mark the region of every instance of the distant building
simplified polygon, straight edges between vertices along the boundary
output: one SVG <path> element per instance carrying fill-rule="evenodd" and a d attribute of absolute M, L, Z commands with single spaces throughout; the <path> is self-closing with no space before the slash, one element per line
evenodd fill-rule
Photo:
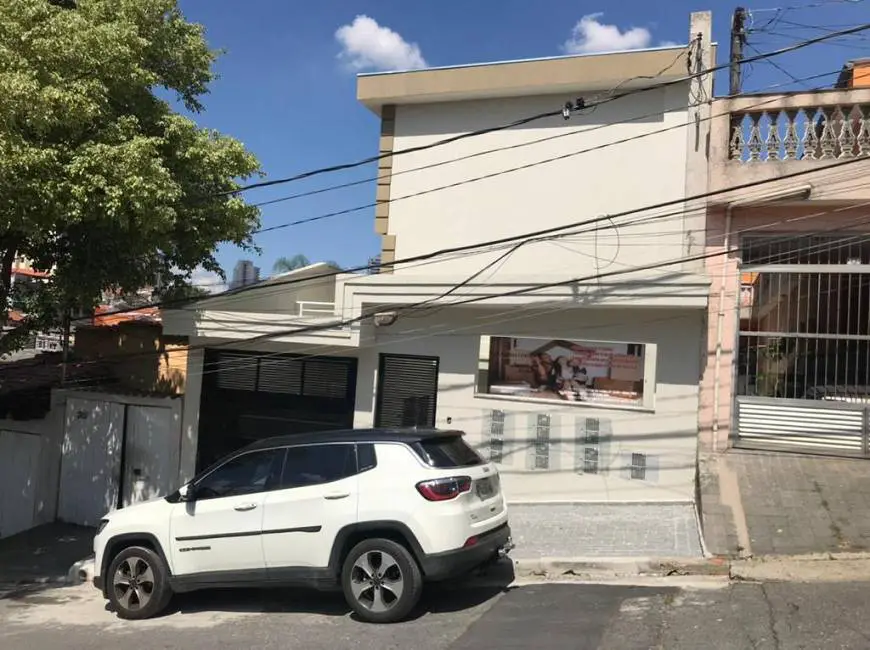
<path fill-rule="evenodd" d="M 253 262 L 249 260 L 240 260 L 234 268 L 232 280 L 230 283 L 230 289 L 234 289 L 258 282 L 260 278 L 260 271 L 259 267 L 254 266 Z"/>

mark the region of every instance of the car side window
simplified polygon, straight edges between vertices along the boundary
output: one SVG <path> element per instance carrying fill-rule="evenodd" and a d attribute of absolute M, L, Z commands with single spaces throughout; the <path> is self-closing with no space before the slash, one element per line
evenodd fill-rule
<path fill-rule="evenodd" d="M 310 486 L 324 484 L 350 477 L 357 473 L 356 456 L 353 444 L 326 444 L 294 447 L 288 448 L 281 483 L 282 489 Z"/>
<path fill-rule="evenodd" d="M 284 453 L 283 449 L 247 453 L 232 459 L 206 476 L 195 485 L 196 500 L 219 498 L 260 493 L 272 488 L 275 483 L 276 476 L 280 471 Z"/>
<path fill-rule="evenodd" d="M 357 445 L 357 453 L 358 471 L 361 473 L 377 467 L 377 462 L 375 448 L 374 444 L 370 443 L 361 443 Z"/>

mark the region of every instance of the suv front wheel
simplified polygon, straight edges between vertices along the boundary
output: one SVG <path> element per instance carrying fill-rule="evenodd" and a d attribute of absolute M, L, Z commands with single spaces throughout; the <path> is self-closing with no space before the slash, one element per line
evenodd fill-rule
<path fill-rule="evenodd" d="M 165 564 L 158 554 L 149 548 L 133 546 L 123 549 L 111 562 L 107 578 L 107 590 L 109 601 L 120 618 L 134 620 L 150 618 L 164 612 L 172 596 L 172 592 L 168 582 L 168 572 Z"/>
<path fill-rule="evenodd" d="M 360 619 L 374 623 L 391 623 L 403 620 L 419 602 L 423 586 L 422 574 L 414 558 L 405 547 L 391 540 L 377 538 L 362 541 L 351 550 L 344 563 L 342 571 L 342 588 L 347 602 Z"/>

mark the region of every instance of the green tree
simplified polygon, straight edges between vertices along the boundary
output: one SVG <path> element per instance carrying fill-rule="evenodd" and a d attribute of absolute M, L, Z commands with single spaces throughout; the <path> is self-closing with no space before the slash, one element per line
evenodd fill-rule
<path fill-rule="evenodd" d="M 203 110 L 202 99 L 215 75 L 211 69 L 218 53 L 208 48 L 202 26 L 186 21 L 174 0 L 0 0 L 0 304 L 8 303 L 12 265 L 16 255 L 27 256 L 38 269 L 53 270 L 52 280 L 41 288 L 47 298 L 31 302 L 41 308 L 29 316 L 27 327 L 42 327 L 69 310 L 91 309 L 105 288 L 131 292 L 162 276 L 166 285 L 184 285 L 198 265 L 224 276 L 213 254 L 218 244 L 226 242 L 253 249 L 252 232 L 259 226 L 259 211 L 233 192 L 247 179 L 260 173 L 259 162 L 237 141 L 212 130 L 199 128 L 194 121 L 178 113 L 160 95 L 174 95 L 193 115 Z M 0 342 L 0 349 L 14 345 L 14 336 Z"/>
<path fill-rule="evenodd" d="M 273 266 L 273 273 L 277 274 L 288 272 L 302 268 L 311 264 L 310 260 L 304 254 L 298 254 L 291 257 L 281 257 L 277 259 Z M 337 268 L 341 268 L 335 261 L 327 261 L 327 263 Z"/>
<path fill-rule="evenodd" d="M 180 301 L 197 300 L 213 295 L 207 290 L 202 287 L 189 284 L 177 284 L 162 289 L 157 294 L 158 300 L 173 303 Z"/>

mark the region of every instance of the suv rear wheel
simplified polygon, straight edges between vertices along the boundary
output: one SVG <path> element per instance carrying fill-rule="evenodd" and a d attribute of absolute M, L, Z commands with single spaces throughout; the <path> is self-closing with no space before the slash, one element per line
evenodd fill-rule
<path fill-rule="evenodd" d="M 165 564 L 158 554 L 149 548 L 134 546 L 123 549 L 111 562 L 108 577 L 108 599 L 120 618 L 134 620 L 150 618 L 163 612 L 171 601 L 172 593 L 168 580 L 168 572 Z"/>
<path fill-rule="evenodd" d="M 375 623 L 391 623 L 403 620 L 419 602 L 423 586 L 422 574 L 414 558 L 406 548 L 392 540 L 376 538 L 362 541 L 351 550 L 344 563 L 342 571 L 342 587 L 346 600 L 355 613 L 364 621 Z"/>

